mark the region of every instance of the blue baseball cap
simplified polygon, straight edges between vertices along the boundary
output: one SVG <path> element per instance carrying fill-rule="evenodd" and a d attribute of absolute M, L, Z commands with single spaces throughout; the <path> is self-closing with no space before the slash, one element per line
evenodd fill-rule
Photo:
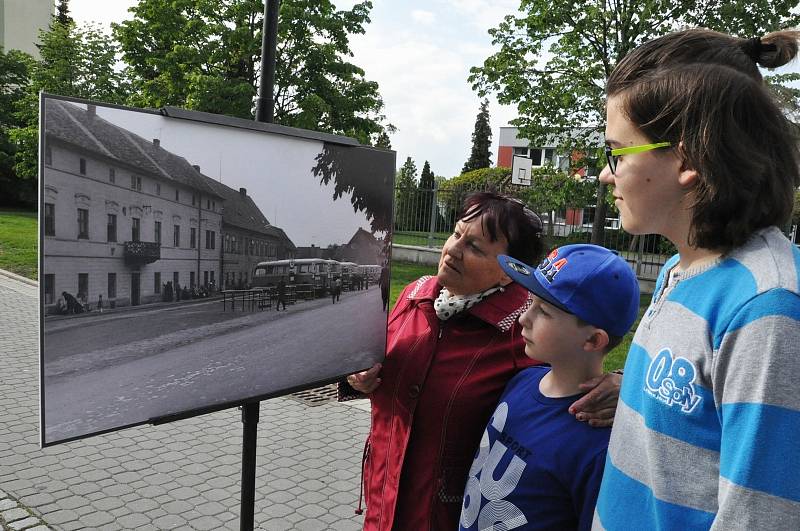
<path fill-rule="evenodd" d="M 502 268 L 510 278 L 555 307 L 576 315 L 584 321 L 604 330 L 612 336 L 623 336 L 629 331 L 637 316 L 639 305 L 639 289 L 638 282 L 631 268 L 618 254 L 600 246 L 588 244 L 576 244 L 559 247 L 551 251 L 538 267 L 532 267 L 506 255 L 499 255 L 498 260 Z"/>

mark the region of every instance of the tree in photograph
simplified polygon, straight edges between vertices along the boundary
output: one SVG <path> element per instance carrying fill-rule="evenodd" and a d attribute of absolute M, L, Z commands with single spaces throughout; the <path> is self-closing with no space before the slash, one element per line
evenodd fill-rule
<path fill-rule="evenodd" d="M 474 129 L 472 136 L 472 143 L 471 152 L 469 158 L 462 169 L 462 174 L 477 169 L 491 167 L 491 156 L 490 152 L 492 136 L 488 106 L 488 100 L 484 99 L 481 104 L 480 111 L 476 117 Z"/>
<path fill-rule="evenodd" d="M 130 9 L 131 19 L 113 25 L 115 35 L 122 47 L 124 60 L 130 67 L 136 90 L 130 103 L 138 106 L 159 107 L 170 105 L 252 119 L 259 76 L 264 0 L 142 0 Z M 346 59 L 352 55 L 349 39 L 351 35 L 364 33 L 372 5 L 370 1 L 359 2 L 349 10 L 337 10 L 331 0 L 283 0 L 280 6 L 275 85 L 275 122 L 285 125 L 351 136 L 364 143 L 375 143 L 383 132 L 392 130 L 382 113 L 383 103 L 376 83 L 365 79 L 364 70 Z"/>
<path fill-rule="evenodd" d="M 521 1 L 520 16 L 508 15 L 490 34 L 499 50 L 485 60 L 482 66 L 472 68 L 469 80 L 481 96 L 494 92 L 501 104 L 515 105 L 519 116 L 511 123 L 520 128 L 520 136 L 531 140 L 532 145 L 541 144 L 553 133 L 564 140 L 560 151 L 591 153 L 590 147 L 598 141 L 604 129 L 604 83 L 619 60 L 639 44 L 678 28 L 701 26 L 745 37 L 760 36 L 771 30 L 797 26 L 800 19 L 795 0 L 780 0 L 673 2 L 654 0 L 597 3 L 589 0 L 569 0 L 562 2 Z M 599 185 L 597 219 L 604 219 L 605 186 Z M 561 134 L 567 131 L 573 133 L 580 126 L 589 126 L 581 134 Z M 602 241 L 602 232 L 593 233 L 593 241 Z M 595 227 L 601 232 L 604 223 L 595 223 Z M 790 79 L 781 79 L 775 82 L 785 83 Z"/>
<path fill-rule="evenodd" d="M 417 170 L 416 165 L 410 155 L 398 171 L 395 182 L 395 229 L 406 231 L 416 230 L 418 214 L 415 203 L 415 198 L 417 190 Z"/>

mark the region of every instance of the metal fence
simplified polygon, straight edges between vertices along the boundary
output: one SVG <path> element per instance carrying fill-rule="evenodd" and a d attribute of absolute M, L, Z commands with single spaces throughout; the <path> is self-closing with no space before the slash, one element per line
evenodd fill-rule
<path fill-rule="evenodd" d="M 461 205 L 468 194 L 490 187 L 475 187 L 441 188 L 437 186 L 432 189 L 395 188 L 395 217 L 393 242 L 397 244 L 430 247 L 441 247 L 453 231 Z M 640 279 L 655 279 L 660 269 L 675 250 L 669 241 L 658 235 L 633 236 L 621 229 L 617 217 L 607 217 L 604 222 L 603 246 L 617 251 L 629 262 Z M 544 222 L 548 249 L 571 243 L 590 243 L 594 219 L 594 205 L 579 207 L 565 204 L 549 212 L 543 212 L 535 205 L 527 205 L 539 214 Z M 514 196 L 519 188 L 515 186 L 491 186 L 492 190 Z"/>

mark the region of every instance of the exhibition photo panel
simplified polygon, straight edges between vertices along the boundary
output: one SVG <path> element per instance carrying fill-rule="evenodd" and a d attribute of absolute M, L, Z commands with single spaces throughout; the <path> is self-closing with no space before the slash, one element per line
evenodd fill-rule
<path fill-rule="evenodd" d="M 380 361 L 385 353 L 390 239 L 395 152 L 357 144 L 350 138 L 171 108 L 154 112 L 44 94 L 40 132 L 41 343 L 40 364 L 42 445 L 46 446 L 140 424 L 212 411 L 327 383 Z"/>

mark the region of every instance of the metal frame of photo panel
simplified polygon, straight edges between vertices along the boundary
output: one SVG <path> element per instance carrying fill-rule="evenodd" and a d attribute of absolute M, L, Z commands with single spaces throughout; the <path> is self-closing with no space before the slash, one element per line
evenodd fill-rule
<path fill-rule="evenodd" d="M 39 144 L 39 289 L 40 442 L 45 447 L 146 424 L 161 424 L 297 392 L 333 382 L 381 360 L 386 346 L 386 312 L 375 312 L 370 306 L 368 320 L 358 315 L 359 307 L 382 303 L 373 277 L 372 289 L 344 293 L 339 304 L 331 304 L 331 297 L 314 298 L 334 290 L 324 282 L 342 281 L 344 262 L 359 265 L 368 259 L 389 268 L 395 152 L 361 145 L 353 138 L 171 107 L 154 111 L 50 94 L 40 94 Z M 91 289 L 101 284 L 105 271 L 97 265 L 110 263 L 130 269 L 131 289 L 126 302 L 132 302 L 135 276 L 141 283 L 137 297 L 141 303 L 146 281 L 153 289 L 146 296 L 155 301 L 168 283 L 174 289 L 168 270 L 153 272 L 151 264 L 163 258 L 176 264 L 191 252 L 192 276 L 181 269 L 185 287 L 189 275 L 195 286 L 206 285 L 200 277 L 203 260 L 218 260 L 217 277 L 210 267 L 211 288 L 238 281 L 223 276 L 223 266 L 236 258 L 245 272 L 246 284 L 255 282 L 253 264 L 267 264 L 278 253 L 340 253 L 342 260 L 328 259 L 327 270 L 294 285 L 294 296 L 312 295 L 283 315 L 284 323 L 317 325 L 319 320 L 339 331 L 327 343 L 335 343 L 330 353 L 315 347 L 320 341 L 313 326 L 298 326 L 293 338 L 285 342 L 296 349 L 280 359 L 304 356 L 310 368 L 283 379 L 271 371 L 254 385 L 243 386 L 238 378 L 241 372 L 259 374 L 255 366 L 225 367 L 201 347 L 220 338 L 210 335 L 198 340 L 193 334 L 198 328 L 187 328 L 183 338 L 178 324 L 163 353 L 156 349 L 141 358 L 147 340 L 157 343 L 164 333 L 128 341 L 136 335 L 137 320 L 169 310 L 178 317 L 181 306 L 156 304 L 148 309 L 99 313 L 98 306 L 108 310 L 111 275 L 106 289 Z M 210 374 L 219 369 L 220 377 L 212 383 L 235 388 L 214 396 L 200 375 L 188 376 L 178 384 L 159 380 L 159 368 L 149 362 L 166 359 L 164 352 L 177 353 L 187 341 Z M 68 402 L 92 395 L 94 388 L 76 382 L 108 383 L 102 407 L 79 402 L 73 407 L 88 414 L 114 415 L 136 406 L 139 416 L 120 414 L 120 423 L 95 422 L 67 414 L 53 422 L 85 426 L 75 430 L 56 428 L 48 418 L 49 401 Z M 282 322 L 277 312 L 243 314 L 202 325 L 212 335 L 219 324 L 220 336 L 253 346 L 253 338 Z M 77 277 L 79 290 L 87 286 L 77 304 L 95 305 L 89 316 L 50 317 L 58 296 Z M 169 389 L 160 399 L 123 396 L 137 384 L 110 379 L 121 365 Z M 107 331 L 119 328 L 95 350 L 78 332 L 91 335 L 91 328 L 108 323 Z M 199 300 L 183 306 L 206 319 L 215 319 L 211 309 L 224 303 Z M 196 165 L 194 158 L 202 158 L 219 149 L 219 180 L 202 173 L 214 164 Z M 304 185 L 308 202 L 329 200 L 324 209 L 313 203 L 304 214 L 300 198 L 282 199 L 290 191 Z M 81 264 L 75 267 L 87 269 L 66 283 L 56 280 L 66 259 Z M 347 338 L 372 343 L 355 345 L 364 351 L 350 357 L 344 342 Z M 277 286 L 257 286 L 263 300 L 277 296 Z M 265 206 L 268 201 L 286 224 L 277 225 Z M 252 157 L 235 150 L 252 141 Z M 98 256 L 87 250 L 101 245 L 109 255 Z M 130 224 L 130 241 L 116 237 Z M 201 249 L 203 224 L 218 231 L 206 230 L 205 249 Z M 303 215 L 312 220 L 312 228 L 301 226 Z M 361 263 L 355 249 L 368 247 Z M 192 241 L 180 232 L 193 226 Z M 290 325 L 274 331 L 275 338 L 285 334 Z M 172 211 L 159 205 L 171 200 L 176 205 Z M 209 133 L 213 141 L 205 139 L 196 146 L 192 142 Z M 184 391 L 171 391 L 194 378 Z M 109 116 L 126 116 L 121 122 L 110 122 Z M 235 168 L 223 177 L 223 163 Z M 59 112 L 60 122 L 52 115 L 48 124 L 48 112 Z M 69 257 L 55 250 L 75 249 Z M 114 273 L 114 295 L 117 294 L 117 273 Z M 51 337 L 67 338 L 55 345 Z M 235 345 L 226 354 L 235 358 Z M 104 162 L 101 179 L 96 169 Z M 240 358 L 244 364 L 248 359 L 266 361 L 262 358 Z M 266 336 L 259 341 L 265 352 Z M 143 131 L 159 130 L 148 137 Z M 182 366 L 165 364 L 166 370 Z M 59 164 L 70 163 L 68 172 Z M 51 390 L 57 381 L 60 391 Z M 64 268 L 65 276 L 75 272 Z"/>

